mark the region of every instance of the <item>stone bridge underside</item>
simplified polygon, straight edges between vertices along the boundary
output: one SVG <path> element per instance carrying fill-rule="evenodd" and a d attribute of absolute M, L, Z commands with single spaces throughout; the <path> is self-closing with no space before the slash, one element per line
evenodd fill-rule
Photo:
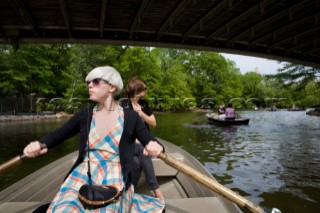
<path fill-rule="evenodd" d="M 203 50 L 254 56 L 295 63 L 320 68 L 320 0 L 265 0 L 261 1 L 255 0 L 0 0 L 0 43 L 5 44 L 30 43 L 71 43 L 132 45 Z"/>

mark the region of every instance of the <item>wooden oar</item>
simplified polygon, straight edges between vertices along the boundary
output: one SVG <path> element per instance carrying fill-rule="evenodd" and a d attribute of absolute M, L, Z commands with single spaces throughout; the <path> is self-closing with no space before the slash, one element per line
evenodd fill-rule
<path fill-rule="evenodd" d="M 22 161 L 29 158 L 27 157 L 23 154 L 21 155 L 19 155 L 13 158 L 8 161 L 1 164 L 0 165 L 0 173 L 2 173 L 9 168 L 17 165 L 21 163 L 22 162 L 24 162 Z M 41 144 L 41 149 L 47 148 L 45 144 Z"/>
<path fill-rule="evenodd" d="M 209 188 L 233 202 L 241 207 L 245 208 L 249 210 L 254 213 L 264 213 L 264 211 L 261 207 L 254 203 L 248 200 L 230 189 L 222 185 L 213 179 L 203 174 L 187 165 L 180 161 L 163 153 L 162 153 L 157 157 L 159 158 L 172 167 L 183 173 L 187 175 L 198 182 Z"/>
<path fill-rule="evenodd" d="M 8 161 L 1 164 L 0 165 L 0 173 L 2 173 L 7 169 L 16 165 L 20 164 L 22 161 L 22 160 L 26 158 L 24 155 L 19 155 L 13 158 Z"/>

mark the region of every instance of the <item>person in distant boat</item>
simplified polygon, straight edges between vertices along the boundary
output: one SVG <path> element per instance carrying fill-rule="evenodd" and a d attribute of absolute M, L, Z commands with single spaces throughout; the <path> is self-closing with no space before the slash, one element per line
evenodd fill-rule
<path fill-rule="evenodd" d="M 226 109 L 225 114 L 225 119 L 235 119 L 236 117 L 236 112 L 232 105 L 232 103 L 229 103 Z"/>
<path fill-rule="evenodd" d="M 220 105 L 218 109 L 218 113 L 219 115 L 224 114 L 225 114 L 225 109 L 226 111 L 225 106 L 225 104 L 221 104 L 223 105 Z"/>
<path fill-rule="evenodd" d="M 218 115 L 219 119 L 224 119 L 225 117 L 225 113 L 226 107 L 225 109 L 225 104 L 221 104 L 218 108 Z"/>
<path fill-rule="evenodd" d="M 89 212 L 93 211 L 106 212 L 162 212 L 164 208 L 164 204 L 160 199 L 149 196 L 143 196 L 135 193 L 132 183 L 132 176 L 131 172 L 135 149 L 135 142 L 136 137 L 144 147 L 145 153 L 152 157 L 157 157 L 160 153 L 164 151 L 164 147 L 152 136 L 136 111 L 132 110 L 124 110 L 113 97 L 120 93 L 123 87 L 122 79 L 118 71 L 112 67 L 108 66 L 94 68 L 86 77 L 90 99 L 98 104 L 95 107 L 82 110 L 74 115 L 67 123 L 53 132 L 46 135 L 38 141 L 31 142 L 25 147 L 23 152 L 27 157 L 32 158 L 46 153 L 51 148 L 59 144 L 78 133 L 80 134 L 79 155 L 74 165 L 69 172 L 59 191 L 51 203 L 47 212 Z M 88 160 L 90 167 L 92 184 L 111 184 L 117 187 L 121 192 L 121 196 L 114 202 L 97 210 L 85 209 L 78 198 L 78 191 L 83 184 L 89 184 L 88 169 Z M 89 150 L 90 157 L 86 154 Z"/>
<path fill-rule="evenodd" d="M 156 119 L 150 107 L 149 106 L 147 101 L 143 99 L 146 95 L 147 88 L 145 82 L 136 76 L 129 80 L 125 88 L 127 100 L 124 103 L 123 107 L 128 108 L 137 112 L 149 130 L 149 126 L 156 127 Z M 152 190 L 155 196 L 155 197 L 159 198 L 164 201 L 164 196 L 158 184 L 154 170 L 152 161 L 150 157 L 143 154 L 144 148 L 140 142 L 136 139 L 135 149 L 135 153 L 132 173 L 133 185 L 137 186 L 138 183 L 141 176 L 141 171 L 143 170 L 147 181 L 149 190 Z"/>

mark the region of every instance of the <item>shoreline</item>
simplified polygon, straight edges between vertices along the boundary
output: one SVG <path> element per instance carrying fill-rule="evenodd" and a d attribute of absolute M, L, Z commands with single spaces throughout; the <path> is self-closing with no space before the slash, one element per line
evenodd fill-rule
<path fill-rule="evenodd" d="M 41 112 L 43 113 L 36 114 L 10 115 L 0 115 L 0 123 L 10 122 L 27 121 L 31 121 L 44 120 L 57 119 L 68 118 L 74 115 L 72 114 L 68 114 L 64 112 L 51 113 Z M 212 110 L 211 110 L 195 109 L 197 110 L 192 110 L 192 112 L 212 112 Z M 154 111 L 154 114 L 159 114 L 174 113 L 176 112 L 170 112 Z"/>
<path fill-rule="evenodd" d="M 67 118 L 72 116 L 72 114 L 68 114 L 63 112 L 57 112 L 59 113 L 51 114 L 45 114 L 19 115 L 1 115 L 0 118 L 0 123 L 4 122 L 8 122 L 25 121 L 44 120 L 52 119 L 56 119 Z"/>

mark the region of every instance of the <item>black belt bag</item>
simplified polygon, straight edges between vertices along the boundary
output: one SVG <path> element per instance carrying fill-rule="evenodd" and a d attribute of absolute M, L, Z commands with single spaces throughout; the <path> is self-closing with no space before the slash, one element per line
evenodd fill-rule
<path fill-rule="evenodd" d="M 85 208 L 89 209 L 93 209 L 103 207 L 113 202 L 115 202 L 120 195 L 120 193 L 117 187 L 110 185 L 94 185 L 86 184 L 82 186 L 81 187 L 78 193 L 78 197 Z"/>

